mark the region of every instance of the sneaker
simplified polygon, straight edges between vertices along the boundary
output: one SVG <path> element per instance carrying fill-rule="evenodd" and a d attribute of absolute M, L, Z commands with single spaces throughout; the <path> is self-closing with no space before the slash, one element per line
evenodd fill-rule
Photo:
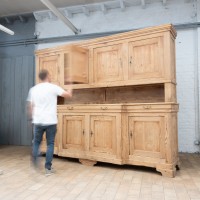
<path fill-rule="evenodd" d="M 57 172 L 56 171 L 56 170 L 52 168 L 50 170 L 46 168 L 45 171 L 45 175 L 48 176 L 52 175 Z"/>

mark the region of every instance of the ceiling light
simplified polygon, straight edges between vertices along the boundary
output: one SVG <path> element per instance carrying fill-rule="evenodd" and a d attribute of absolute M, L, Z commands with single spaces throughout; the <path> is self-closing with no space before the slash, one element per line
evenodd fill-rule
<path fill-rule="evenodd" d="M 77 34 L 81 31 L 75 27 L 60 11 L 48 0 L 39 0 L 47 7 L 61 20 L 76 34 Z"/>
<path fill-rule="evenodd" d="M 14 35 L 14 32 L 11 30 L 0 24 L 0 30 L 1 30 L 11 35 Z"/>

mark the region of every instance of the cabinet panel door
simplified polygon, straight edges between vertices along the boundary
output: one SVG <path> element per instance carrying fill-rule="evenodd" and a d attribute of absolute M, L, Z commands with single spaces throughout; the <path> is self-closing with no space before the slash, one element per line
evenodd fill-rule
<path fill-rule="evenodd" d="M 83 150 L 84 148 L 84 143 L 85 125 L 85 116 L 69 116 L 65 115 L 67 116 L 63 116 L 63 123 L 62 142 L 62 149 L 71 149 L 69 148 Z"/>
<path fill-rule="evenodd" d="M 129 137 L 130 146 L 129 147 L 129 156 L 136 156 L 149 157 L 153 157 L 160 158 L 164 157 L 164 134 L 165 128 L 164 121 L 164 117 L 150 116 L 140 116 L 134 117 L 130 116 L 128 121 Z"/>
<path fill-rule="evenodd" d="M 60 58 L 59 54 L 55 54 L 53 55 L 46 55 L 42 57 L 39 58 L 39 70 L 45 69 L 48 70 L 51 77 L 51 82 L 57 84 L 59 84 L 59 72 L 60 62 Z"/>
<path fill-rule="evenodd" d="M 129 58 L 128 75 L 128 80 L 141 79 L 158 78 L 162 78 L 163 76 L 164 71 L 163 46 L 163 41 L 162 37 L 158 37 L 156 38 L 152 38 L 139 41 L 133 41 L 129 42 Z"/>
<path fill-rule="evenodd" d="M 67 52 L 67 51 L 62 54 L 63 60 L 63 68 L 65 68 L 61 70 L 63 70 L 64 81 L 63 83 L 65 87 L 67 85 L 71 82 L 76 83 L 88 83 L 88 55 L 87 51 L 73 52 Z"/>
<path fill-rule="evenodd" d="M 95 82 L 104 82 L 118 81 L 123 80 L 123 69 L 122 50 L 122 46 L 121 44 L 118 44 L 110 46 L 95 48 L 94 51 L 94 60 L 93 58 L 94 66 L 94 76 Z"/>
<path fill-rule="evenodd" d="M 116 154 L 116 139 L 117 135 L 116 130 L 116 116 L 91 116 L 90 121 L 90 126 L 91 124 L 90 131 L 90 151 L 102 153 L 112 154 Z"/>

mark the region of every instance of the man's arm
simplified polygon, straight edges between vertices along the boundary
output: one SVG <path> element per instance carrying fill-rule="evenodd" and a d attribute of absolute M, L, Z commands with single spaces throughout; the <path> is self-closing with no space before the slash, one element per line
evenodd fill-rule
<path fill-rule="evenodd" d="M 57 86 L 57 95 L 65 98 L 71 98 L 72 96 L 72 85 L 71 78 L 68 77 L 66 80 L 68 84 L 67 88 L 69 89 L 65 90 L 59 86 Z"/>
<path fill-rule="evenodd" d="M 72 96 L 72 89 L 68 89 L 68 90 L 63 92 L 61 95 L 62 97 L 67 98 L 71 98 Z"/>

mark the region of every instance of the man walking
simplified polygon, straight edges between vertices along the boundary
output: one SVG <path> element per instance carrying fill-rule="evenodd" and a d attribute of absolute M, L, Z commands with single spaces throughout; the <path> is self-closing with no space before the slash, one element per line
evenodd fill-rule
<path fill-rule="evenodd" d="M 69 98 L 72 97 L 72 90 L 70 89 L 66 91 L 60 87 L 54 84 L 51 84 L 51 78 L 47 70 L 41 70 L 39 74 L 40 83 L 30 89 L 27 100 L 28 102 L 28 110 L 29 115 L 32 119 L 32 122 L 34 126 L 34 135 L 33 144 L 32 157 L 34 166 L 37 167 L 38 165 L 38 155 L 39 149 L 42 139 L 44 132 L 46 132 L 47 149 L 46 156 L 45 169 L 46 175 L 50 175 L 55 172 L 52 166 L 52 162 L 54 150 L 54 145 L 57 123 L 57 96 L 61 96 L 65 98 Z"/>

